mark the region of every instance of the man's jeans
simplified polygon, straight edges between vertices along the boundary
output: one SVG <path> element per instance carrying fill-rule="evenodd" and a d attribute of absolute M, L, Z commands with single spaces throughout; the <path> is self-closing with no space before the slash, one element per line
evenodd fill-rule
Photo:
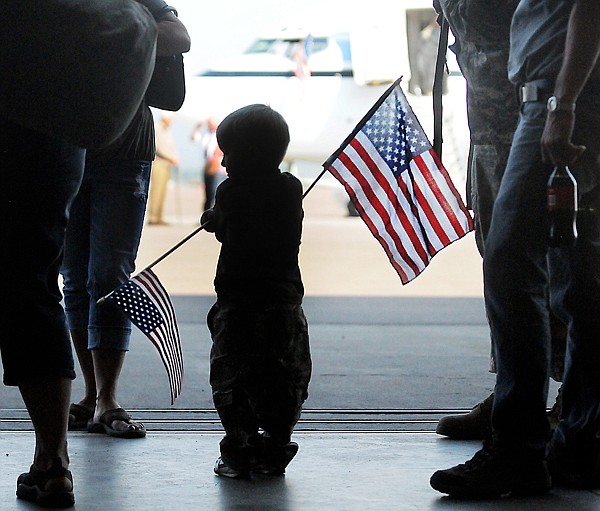
<path fill-rule="evenodd" d="M 111 300 L 97 306 L 97 300 L 119 286 L 129 278 L 135 267 L 135 263 L 142 231 L 147 200 L 151 163 L 146 161 L 86 162 L 84 178 L 79 192 L 71 208 L 71 216 L 67 231 L 63 266 L 65 306 L 69 328 L 73 330 L 88 330 L 90 349 L 107 349 L 128 350 L 131 332 L 131 323 Z"/>
<path fill-rule="evenodd" d="M 546 115 L 545 103 L 524 103 L 506 170 L 494 209 L 484 260 L 485 299 L 496 347 L 497 376 L 492 421 L 496 440 L 512 449 L 526 449 L 534 455 L 543 456 L 549 429 L 546 413 L 550 359 L 550 331 L 547 304 L 551 269 L 553 287 L 552 301 L 558 314 L 569 324 L 568 350 L 563 388 L 563 415 L 568 420 L 560 425 L 560 433 L 565 438 L 586 442 L 595 434 L 599 419 L 598 404 L 600 397 L 600 271 L 600 239 L 598 225 L 600 206 L 598 186 L 579 198 L 585 211 L 580 212 L 578 220 L 579 237 L 575 247 L 558 252 L 558 260 L 553 256 L 548 259 L 547 239 L 549 226 L 546 205 L 546 184 L 552 168 L 541 161 L 540 142 Z"/>

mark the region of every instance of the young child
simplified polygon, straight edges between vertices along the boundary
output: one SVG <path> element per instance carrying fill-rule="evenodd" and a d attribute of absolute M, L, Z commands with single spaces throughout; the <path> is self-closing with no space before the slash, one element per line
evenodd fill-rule
<path fill-rule="evenodd" d="M 301 305 L 304 291 L 298 261 L 303 216 L 301 183 L 292 175 L 279 170 L 290 140 L 288 126 L 281 115 L 266 105 L 255 104 L 236 110 L 223 120 L 217 130 L 218 143 L 223 152 L 223 163 L 229 177 L 217 188 L 215 206 L 203 214 L 201 222 L 222 244 L 215 277 L 216 302 L 208 313 L 207 323 L 213 339 L 210 361 L 210 379 L 214 403 L 226 433 L 220 444 L 220 454 L 214 469 L 216 474 L 230 478 L 247 477 L 252 473 L 281 475 L 298 450 L 298 444 L 290 441 L 293 429 L 299 418 L 311 375 L 311 362 L 307 323 Z"/>

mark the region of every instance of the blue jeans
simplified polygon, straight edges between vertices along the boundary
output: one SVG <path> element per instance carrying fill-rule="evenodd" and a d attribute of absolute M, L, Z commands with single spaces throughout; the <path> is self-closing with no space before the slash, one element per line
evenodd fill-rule
<path fill-rule="evenodd" d="M 494 208 L 484 259 L 485 299 L 495 345 L 497 373 L 492 420 L 495 437 L 499 443 L 511 449 L 524 450 L 534 455 L 543 456 L 549 432 L 546 410 L 550 364 L 550 331 L 547 301 L 550 292 L 553 309 L 566 323 L 569 330 L 563 390 L 563 421 L 560 425 L 558 436 L 574 447 L 576 443 L 591 445 L 599 424 L 600 380 L 597 375 L 600 363 L 600 187 L 591 188 L 579 197 L 583 211 L 578 214 L 579 237 L 574 248 L 549 251 L 547 246 L 548 224 L 546 205 L 546 183 L 552 167 L 540 160 L 540 141 L 546 115 L 545 104 L 540 103 L 524 103 L 506 169 Z M 597 147 L 588 148 L 591 154 L 598 153 Z"/>
<path fill-rule="evenodd" d="M 109 161 L 87 163 L 81 188 L 73 204 L 65 242 L 65 255 L 61 271 L 64 278 L 64 295 L 68 324 L 71 330 L 88 330 L 88 349 L 105 349 L 128 350 L 131 336 L 131 323 L 111 300 L 99 306 L 95 302 L 126 281 L 134 270 L 144 221 L 148 192 L 151 163 L 147 161 Z"/>
<path fill-rule="evenodd" d="M 0 190 L 0 234 L 2 245 L 0 264 L 0 345 L 4 370 L 4 384 L 11 385 L 62 378 L 75 378 L 73 356 L 58 284 L 58 278 L 69 205 L 77 192 L 83 172 L 85 150 L 21 127 L 0 118 L 0 164 L 2 171 L 2 186 Z"/>

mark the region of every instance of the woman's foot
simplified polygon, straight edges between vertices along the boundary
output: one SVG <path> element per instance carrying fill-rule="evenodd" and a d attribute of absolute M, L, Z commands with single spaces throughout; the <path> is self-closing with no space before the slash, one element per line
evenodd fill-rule
<path fill-rule="evenodd" d="M 141 438 L 146 436 L 146 431 L 145 427 L 142 423 L 133 421 L 128 413 L 122 408 L 109 409 L 88 423 L 87 430 L 92 433 L 102 433 L 110 436 L 122 438 Z"/>
<path fill-rule="evenodd" d="M 68 431 L 83 431 L 87 430 L 87 425 L 94 415 L 94 408 L 75 403 L 71 403 L 69 408 Z"/>
<path fill-rule="evenodd" d="M 71 472 L 63 466 L 60 458 L 54 458 L 50 468 L 46 470 L 39 470 L 33 464 L 28 472 L 22 474 L 18 477 L 16 494 L 18 498 L 32 502 L 42 507 L 57 508 L 64 508 L 73 507 L 75 500 L 73 490 L 73 481 Z"/>

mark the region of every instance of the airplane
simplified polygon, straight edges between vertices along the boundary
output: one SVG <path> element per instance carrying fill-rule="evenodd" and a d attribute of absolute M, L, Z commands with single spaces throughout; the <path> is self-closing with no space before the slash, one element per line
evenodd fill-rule
<path fill-rule="evenodd" d="M 180 113 L 200 120 L 211 116 L 220 119 L 237 108 L 253 103 L 266 103 L 283 115 L 289 125 L 291 138 L 286 161 L 305 160 L 323 162 L 335 150 L 370 107 L 385 90 L 387 81 L 374 85 L 360 85 L 354 80 L 351 61 L 349 33 L 315 33 L 300 29 L 284 29 L 280 33 L 266 34 L 260 38 L 243 54 L 187 80 L 187 97 Z"/>
<path fill-rule="evenodd" d="M 402 75 L 406 92 L 420 95 L 426 87 L 422 82 L 432 81 L 435 54 L 429 61 L 430 72 L 425 78 L 416 76 L 420 72 L 418 59 L 422 52 L 425 29 L 436 21 L 430 0 L 407 0 L 384 16 L 378 15 L 371 20 L 366 16 L 359 26 L 340 31 L 320 27 L 302 28 L 287 28 L 260 36 L 242 55 L 225 60 L 198 74 L 186 78 L 187 95 L 183 106 L 177 115 L 185 120 L 191 134 L 194 125 L 211 117 L 220 119 L 237 108 L 253 103 L 266 103 L 282 114 L 290 126 L 291 142 L 285 160 L 291 170 L 299 162 L 311 162 L 321 164 L 333 153 L 392 82 Z M 437 48 L 437 35 L 433 34 L 429 46 Z M 429 97 L 427 107 L 432 104 Z"/>

